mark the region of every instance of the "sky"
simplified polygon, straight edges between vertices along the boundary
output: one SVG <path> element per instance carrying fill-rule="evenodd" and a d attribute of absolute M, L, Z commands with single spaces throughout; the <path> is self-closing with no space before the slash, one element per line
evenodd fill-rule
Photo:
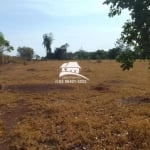
<path fill-rule="evenodd" d="M 0 0 L 0 32 L 4 33 L 5 40 L 6 38 L 15 49 L 10 55 L 16 55 L 18 47 L 28 46 L 34 49 L 35 53 L 41 56 L 45 56 L 46 54 L 45 50 L 42 44 L 43 37 L 42 39 L 43 34 L 48 33 L 53 33 L 54 40 L 52 44 L 52 51 L 54 52 L 55 48 L 67 43 L 69 44 L 68 52 L 73 52 L 77 51 L 81 49 L 88 51 L 95 51 L 99 49 L 107 50 L 113 48 L 116 41 L 120 36 L 124 22 L 129 18 L 129 14 L 127 11 L 123 11 L 121 15 L 112 18 L 108 18 L 109 6 L 103 4 L 104 0 Z"/>

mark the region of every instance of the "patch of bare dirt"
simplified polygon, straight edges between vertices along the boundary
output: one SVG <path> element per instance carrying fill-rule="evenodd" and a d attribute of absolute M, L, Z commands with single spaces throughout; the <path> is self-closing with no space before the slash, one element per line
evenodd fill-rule
<path fill-rule="evenodd" d="M 31 72 L 29 71 L 33 72 L 38 71 L 34 68 L 30 68 L 26 70 L 28 71 Z"/>
<path fill-rule="evenodd" d="M 0 90 L 4 89 L 3 88 L 2 84 L 0 84 Z"/>
<path fill-rule="evenodd" d="M 11 139 L 9 139 L 9 135 L 11 131 L 16 125 L 20 120 L 21 122 L 21 120 L 24 115 L 24 114 L 28 112 L 28 105 L 30 104 L 24 103 L 26 102 L 21 100 L 17 103 L 16 107 L 12 108 L 6 108 L 6 107 L 1 110 L 3 110 L 3 114 L 2 117 L 1 117 L 4 124 L 5 130 L 5 137 L 2 138 L 4 139 L 0 139 L 0 150 L 9 150 L 9 146 L 10 142 Z"/>
<path fill-rule="evenodd" d="M 103 93 L 104 91 L 104 93 L 109 91 L 109 87 L 107 85 L 101 84 L 97 84 L 99 85 L 93 86 L 90 88 L 93 90 L 95 90 Z"/>
<path fill-rule="evenodd" d="M 129 97 L 125 99 L 122 100 L 122 103 L 125 104 L 129 105 L 130 104 L 150 104 L 150 97 L 138 96 L 134 97 Z"/>
<path fill-rule="evenodd" d="M 23 85 L 19 84 L 21 85 L 7 85 L 5 88 L 5 90 L 12 92 L 27 92 L 31 93 L 40 92 L 48 92 L 54 90 L 70 90 L 74 89 L 72 86 L 60 84 L 21 84 Z"/>

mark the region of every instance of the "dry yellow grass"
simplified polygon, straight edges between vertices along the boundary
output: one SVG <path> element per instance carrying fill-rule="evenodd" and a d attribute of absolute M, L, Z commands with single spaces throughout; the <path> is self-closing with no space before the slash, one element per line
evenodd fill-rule
<path fill-rule="evenodd" d="M 149 139 L 150 141 L 150 70 L 148 70 L 148 62 L 136 62 L 133 70 L 123 72 L 120 68 L 118 63 L 114 61 L 103 61 L 101 64 L 93 61 L 78 61 L 78 62 L 82 68 L 81 73 L 90 79 L 87 84 L 62 84 L 58 85 L 54 83 L 57 78 L 58 80 L 59 68 L 64 61 L 45 61 L 41 62 L 28 63 L 27 65 L 19 64 L 11 64 L 0 66 L 0 132 L 0 150 L 102 150 L 106 149 L 110 150 L 119 149 L 119 150 L 138 149 L 148 150 L 150 147 Z"/>

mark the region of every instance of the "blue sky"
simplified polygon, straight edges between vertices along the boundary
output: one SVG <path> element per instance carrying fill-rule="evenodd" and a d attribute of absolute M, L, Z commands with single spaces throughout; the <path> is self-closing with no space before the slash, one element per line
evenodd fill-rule
<path fill-rule="evenodd" d="M 7 40 L 14 46 L 15 50 L 12 54 L 17 54 L 16 50 L 18 46 L 28 46 L 33 48 L 37 54 L 41 56 L 45 56 L 45 51 L 42 45 L 42 36 L 44 33 L 48 33 L 52 32 L 54 36 L 54 40 L 52 46 L 53 52 L 56 47 L 58 47 L 67 42 L 70 46 L 68 50 L 70 52 L 74 52 L 82 48 L 88 51 L 94 51 L 98 49 L 103 49 L 107 50 L 113 47 L 116 40 L 120 35 L 124 22 L 129 18 L 128 11 L 123 11 L 122 15 L 112 18 L 108 18 L 109 6 L 102 4 L 104 0 L 7 0 L 3 1 L 1 0 L 0 11 L 0 30 L 4 35 Z"/>

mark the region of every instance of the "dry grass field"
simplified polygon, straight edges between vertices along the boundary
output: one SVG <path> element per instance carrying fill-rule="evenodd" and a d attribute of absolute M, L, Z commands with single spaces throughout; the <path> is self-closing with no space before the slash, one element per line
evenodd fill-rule
<path fill-rule="evenodd" d="M 59 72 L 59 68 L 64 61 L 43 61 L 39 62 L 33 62 L 26 64 L 11 64 L 0 66 L 0 150 L 117 150 L 150 150 L 150 70 L 148 70 L 148 62 L 136 62 L 133 70 L 123 72 L 120 67 L 120 64 L 114 61 L 103 61 L 99 63 L 95 61 L 78 61 L 78 62 L 82 68 L 81 73 L 82 74 L 90 79 L 87 84 L 57 84 L 53 83 L 58 79 Z"/>

